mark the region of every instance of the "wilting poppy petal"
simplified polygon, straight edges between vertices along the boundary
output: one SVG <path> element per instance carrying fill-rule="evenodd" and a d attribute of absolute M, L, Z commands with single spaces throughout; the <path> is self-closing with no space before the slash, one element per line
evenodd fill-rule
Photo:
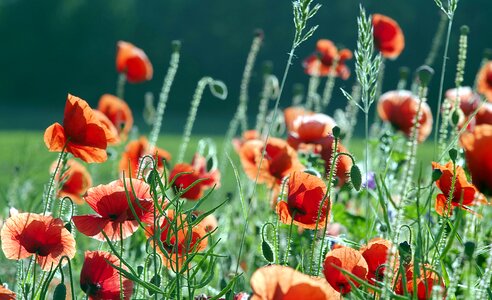
<path fill-rule="evenodd" d="M 477 76 L 477 91 L 485 96 L 489 102 L 492 102 L 492 61 L 490 61 L 485 64 L 482 67 L 479 72 Z"/>
<path fill-rule="evenodd" d="M 381 52 L 382 56 L 392 59 L 394 59 L 400 55 L 404 48 L 405 44 L 403 32 L 397 22 L 391 18 L 380 14 L 373 14 L 372 18 L 373 28 L 374 28 L 373 32 L 375 47 Z"/>
<path fill-rule="evenodd" d="M 324 263 L 324 269 L 323 271 L 326 279 L 334 289 L 343 294 L 347 294 L 351 291 L 351 287 L 349 280 L 357 287 L 361 285 L 342 273 L 338 268 L 343 269 L 363 280 L 365 280 L 368 273 L 368 266 L 363 256 L 357 251 L 348 247 L 342 247 L 340 248 L 334 249 L 327 253 Z"/>
<path fill-rule="evenodd" d="M 136 47 L 132 44 L 124 41 L 119 41 L 117 45 L 118 48 L 116 58 L 116 68 L 119 73 L 125 73 L 127 78 L 128 82 L 133 83 L 137 83 L 145 81 L 152 79 L 153 73 L 153 68 L 147 56 L 142 49 Z"/>

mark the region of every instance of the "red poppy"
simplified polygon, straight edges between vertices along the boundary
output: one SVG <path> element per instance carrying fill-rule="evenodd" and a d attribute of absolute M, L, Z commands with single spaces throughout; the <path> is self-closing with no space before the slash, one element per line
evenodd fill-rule
<path fill-rule="evenodd" d="M 420 276 L 416 278 L 416 286 L 417 291 L 415 291 L 414 280 L 414 265 L 410 264 L 407 268 L 405 273 L 406 279 L 406 285 L 408 293 L 413 297 L 415 292 L 417 293 L 417 299 L 424 300 L 431 299 L 432 290 L 435 285 L 439 284 L 444 289 L 444 283 L 442 279 L 438 276 L 429 264 L 425 264 L 421 266 L 419 272 Z M 401 277 L 395 289 L 395 292 L 400 295 L 404 295 L 403 282 Z"/>
<path fill-rule="evenodd" d="M 346 60 L 350 60 L 352 57 L 352 52 L 346 48 L 339 51 L 332 41 L 325 39 L 321 39 L 317 41 L 316 52 L 304 60 L 303 64 L 306 74 L 313 76 L 329 76 L 336 59 L 339 59 L 336 65 L 335 76 L 339 77 L 346 81 L 350 75 L 350 71 L 345 64 Z"/>
<path fill-rule="evenodd" d="M 200 226 L 204 228 L 206 232 L 210 232 L 215 230 L 218 226 L 218 222 L 216 217 L 212 214 L 208 214 L 200 223 Z M 194 214 L 197 218 L 198 217 L 203 214 L 203 212 L 195 211 Z"/>
<path fill-rule="evenodd" d="M 116 128 L 106 115 L 101 112 L 97 110 L 93 110 L 93 112 L 95 116 L 101 124 L 105 131 L 108 145 L 114 145 L 119 144 L 120 140 L 118 132 Z"/>
<path fill-rule="evenodd" d="M 360 284 L 343 274 L 339 269 L 343 269 L 348 272 L 361 279 L 365 280 L 368 273 L 368 266 L 363 256 L 357 251 L 348 247 L 339 247 L 341 248 L 334 249 L 327 253 L 324 263 L 324 269 L 323 271 L 326 279 L 333 288 L 344 295 L 351 291 L 351 285 L 349 279 L 357 288 Z"/>
<path fill-rule="evenodd" d="M 58 123 L 55 123 L 46 129 L 44 136 L 44 141 L 50 152 L 59 152 L 63 150 L 64 146 L 66 151 L 71 153 L 76 157 L 81 159 L 88 163 L 97 162 L 104 162 L 107 158 L 106 150 L 107 146 L 107 138 L 105 129 L 94 115 L 92 110 L 85 101 L 75 96 L 68 94 L 65 108 L 63 126 Z"/>
<path fill-rule="evenodd" d="M 453 195 L 451 199 L 451 205 L 455 207 L 459 207 L 465 210 L 469 210 L 468 206 L 474 205 L 474 204 L 487 202 L 486 201 L 485 197 L 478 191 L 474 185 L 468 182 L 465 172 L 462 167 L 456 165 L 456 177 Z M 432 162 L 433 169 L 439 169 L 442 173 L 441 177 L 436 181 L 436 185 L 443 193 L 437 195 L 436 203 L 435 207 L 438 214 L 443 215 L 446 209 L 449 215 L 451 212 L 451 208 L 446 208 L 450 192 L 451 192 L 452 182 L 454 175 L 454 170 L 453 163 L 449 162 L 444 165 L 434 162 Z"/>
<path fill-rule="evenodd" d="M 120 300 L 120 273 L 111 265 L 120 266 L 120 260 L 114 255 L 108 252 L 102 251 L 85 251 L 85 257 L 80 276 L 80 284 L 81 288 L 88 297 L 88 299 L 95 300 Z M 122 281 L 123 299 L 128 300 L 130 299 L 133 292 L 133 282 L 125 277 L 121 277 Z M 126 266 L 123 265 L 122 268 L 127 270 Z"/>
<path fill-rule="evenodd" d="M 139 83 L 145 81 L 151 80 L 153 75 L 153 68 L 147 56 L 142 49 L 138 48 L 132 44 L 124 41 L 120 41 L 117 43 L 116 68 L 119 73 L 125 73 L 127 78 L 128 82 L 133 83 Z"/>
<path fill-rule="evenodd" d="M 149 144 L 147 138 L 142 137 L 138 140 L 132 141 L 128 143 L 122 155 L 119 165 L 119 169 L 121 172 L 125 172 L 125 176 L 129 176 L 130 173 L 132 177 L 137 177 L 137 175 L 142 175 L 146 173 L 144 171 L 143 174 L 137 174 L 139 170 L 139 165 L 142 157 L 146 155 L 151 155 L 156 160 L 157 164 L 157 168 L 160 172 L 164 169 L 164 164 L 163 160 L 169 162 L 171 159 L 171 154 L 165 150 L 157 147 L 154 147 L 153 153 L 149 148 Z M 145 168 L 143 171 L 148 168 Z"/>
<path fill-rule="evenodd" d="M 133 124 L 133 117 L 132 112 L 127 103 L 123 100 L 113 95 L 109 94 L 105 94 L 101 96 L 98 105 L 98 110 L 108 117 L 108 118 L 112 123 L 122 137 L 122 138 L 126 139 L 132 128 Z"/>
<path fill-rule="evenodd" d="M 33 213 L 19 213 L 7 219 L 2 228 L 1 232 L 2 250 L 7 258 L 17 260 L 27 258 L 33 255 L 36 255 L 38 263 L 45 272 L 57 266 L 63 256 L 73 258 L 75 254 L 75 240 L 71 233 L 65 228 L 62 220 L 60 219 Z"/>
<path fill-rule="evenodd" d="M 485 64 L 482 67 L 479 72 L 477 76 L 477 91 L 485 96 L 488 101 L 492 103 L 492 61 L 490 61 Z"/>
<path fill-rule="evenodd" d="M 384 274 L 385 269 L 384 265 L 386 264 L 388 251 L 392 248 L 392 244 L 390 241 L 380 238 L 374 238 L 359 250 L 362 255 L 366 261 L 368 266 L 368 270 L 367 279 L 370 284 L 375 284 L 375 281 L 382 281 Z M 396 270 L 398 267 L 396 265 Z"/>
<path fill-rule="evenodd" d="M 57 180 L 64 183 L 61 188 L 58 192 L 58 197 L 70 197 L 71 200 L 78 204 L 83 204 L 84 200 L 81 198 L 92 185 L 92 181 L 91 177 L 86 168 L 75 160 L 69 159 L 66 164 L 68 168 L 63 174 L 62 178 Z M 50 171 L 54 172 L 57 162 L 54 162 L 51 166 Z"/>
<path fill-rule="evenodd" d="M 148 238 L 153 238 L 158 245 L 156 245 L 156 251 L 160 254 L 165 266 L 174 270 L 176 269 L 176 265 L 180 268 L 186 259 L 187 254 L 199 252 L 205 249 L 208 243 L 207 234 L 204 227 L 200 224 L 191 224 L 187 222 L 186 215 L 182 214 L 176 216 L 174 210 L 167 210 L 166 215 L 159 218 L 160 228 L 157 230 L 152 224 L 149 231 L 146 234 Z"/>
<path fill-rule="evenodd" d="M 341 295 L 321 278 L 308 276 L 293 269 L 287 266 L 272 265 L 260 268 L 255 271 L 252 276 L 250 282 L 253 293 L 251 300 L 277 300 L 282 299 L 291 300 L 300 299 L 321 300 L 340 299 Z"/>
<path fill-rule="evenodd" d="M 478 107 L 480 103 L 480 96 L 469 87 L 461 87 L 458 89 L 454 88 L 446 91 L 445 96 L 451 105 L 451 107 L 454 107 L 454 104 L 457 98 L 460 105 L 460 108 L 465 116 L 471 115 Z"/>
<path fill-rule="evenodd" d="M 132 235 L 139 227 L 138 218 L 141 222 L 149 224 L 153 222 L 153 201 L 148 184 L 141 180 L 128 178 L 125 180 L 126 190 L 122 179 L 114 181 L 105 185 L 99 185 L 88 190 L 85 199 L 87 203 L 98 215 L 88 215 L 74 216 L 72 219 L 78 230 L 85 235 L 92 237 L 98 240 L 104 241 L 106 237 L 100 232 L 103 231 L 113 241 L 124 239 Z M 127 190 L 133 208 L 136 214 L 136 217 L 128 203 Z"/>
<path fill-rule="evenodd" d="M 0 284 L 0 300 L 14 300 L 16 299 L 16 295 L 15 293 L 4 286 Z"/>
<path fill-rule="evenodd" d="M 298 159 L 296 151 L 283 140 L 278 138 L 269 138 L 265 150 L 266 154 L 262 161 L 262 153 L 265 146 L 264 142 L 260 140 L 248 140 L 241 148 L 239 154 L 243 168 L 246 174 L 250 179 L 254 180 L 258 177 L 257 183 L 265 183 L 271 186 L 276 185 L 280 185 L 283 178 L 294 171 L 305 169 Z M 258 173 L 260 163 L 261 161 L 261 167 Z"/>
<path fill-rule="evenodd" d="M 373 32 L 375 47 L 381 52 L 382 56 L 387 58 L 394 59 L 398 57 L 404 49 L 405 43 L 403 32 L 397 22 L 391 18 L 384 15 L 379 14 L 375 14 L 372 16 Z"/>
<path fill-rule="evenodd" d="M 318 229 L 323 228 L 325 224 L 325 221 L 330 212 L 331 203 L 329 198 L 326 194 L 327 190 L 326 185 L 321 179 L 316 176 L 303 172 L 296 171 L 289 175 L 287 202 L 281 201 L 277 203 L 276 210 L 281 222 L 288 224 L 293 223 L 300 227 L 307 229 L 315 229 L 317 219 L 318 221 Z M 319 220 L 318 219 L 318 214 L 322 204 L 324 205 L 321 209 Z"/>
<path fill-rule="evenodd" d="M 394 127 L 402 132 L 409 137 L 413 128 L 420 100 L 409 91 L 401 90 L 396 91 L 390 91 L 385 93 L 380 97 L 377 108 L 380 118 L 384 121 L 390 122 Z M 421 117 L 419 121 L 418 140 L 419 142 L 423 142 L 431 134 L 433 120 L 430 108 L 426 102 L 421 103 Z"/>
<path fill-rule="evenodd" d="M 259 132 L 255 130 L 248 130 L 243 132 L 241 139 L 236 138 L 232 140 L 233 148 L 238 154 L 243 144 L 247 141 L 261 138 Z"/>
<path fill-rule="evenodd" d="M 483 193 L 492 194 L 492 175 L 492 158 L 490 154 L 490 148 L 492 144 L 492 125 L 485 125 L 476 126 L 473 132 L 464 132 L 460 137 L 460 141 L 465 151 L 465 156 L 468 168 L 471 174 L 473 184 Z"/>

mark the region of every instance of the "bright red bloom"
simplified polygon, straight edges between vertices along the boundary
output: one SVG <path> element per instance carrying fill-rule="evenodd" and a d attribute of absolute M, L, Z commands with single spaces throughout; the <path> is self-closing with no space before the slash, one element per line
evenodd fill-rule
<path fill-rule="evenodd" d="M 375 47 L 381 52 L 382 56 L 387 58 L 394 59 L 398 57 L 404 49 L 405 43 L 403 32 L 397 22 L 391 18 L 380 14 L 374 14 L 372 17 L 373 28 L 374 28 L 373 32 Z"/>
<path fill-rule="evenodd" d="M 17 260 L 27 258 L 33 255 L 37 254 L 37 262 L 44 271 L 48 271 L 52 268 L 56 267 L 60 261 L 62 256 L 73 258 L 75 254 L 75 240 L 71 233 L 65 228 L 62 220 L 60 219 L 33 213 L 19 213 L 7 219 L 2 228 L 0 236 L 2 243 L 2 250 L 7 258 Z"/>
<path fill-rule="evenodd" d="M 2 285 L 0 283 L 0 300 L 15 300 L 16 298 L 16 294 L 12 291 L 8 289 Z"/>
<path fill-rule="evenodd" d="M 153 222 L 153 211 L 154 203 L 150 192 L 150 188 L 148 184 L 141 180 L 127 178 L 125 181 L 130 201 L 135 212 L 136 216 L 133 213 L 128 201 L 124 183 L 122 179 L 114 181 L 105 185 L 99 185 L 88 190 L 85 199 L 87 203 L 98 215 L 90 215 L 74 216 L 72 219 L 78 230 L 85 235 L 92 237 L 98 240 L 104 241 L 105 237 L 100 231 L 104 231 L 110 240 L 114 241 L 126 238 L 130 236 L 138 229 L 139 225 L 137 218 L 142 222 L 149 224 Z"/>
<path fill-rule="evenodd" d="M 474 205 L 474 204 L 487 202 L 484 196 L 478 191 L 474 185 L 468 182 L 465 172 L 462 167 L 456 165 L 456 177 L 454 191 L 451 200 L 451 206 L 459 207 L 465 210 L 469 210 L 468 206 Z M 449 162 L 444 165 L 434 162 L 432 162 L 433 169 L 439 169 L 442 173 L 441 177 L 436 181 L 436 185 L 443 193 L 437 195 L 436 204 L 435 206 L 437 214 L 444 215 L 446 210 L 449 215 L 451 212 L 451 208 L 446 207 L 451 190 L 454 173 L 453 163 Z"/>
<path fill-rule="evenodd" d="M 281 222 L 285 224 L 289 224 L 293 223 L 300 227 L 307 229 L 315 229 L 318 218 L 318 213 L 323 202 L 324 203 L 321 209 L 318 225 L 318 229 L 323 228 L 325 224 L 325 221 L 330 212 L 331 202 L 328 196 L 326 196 L 327 190 L 326 185 L 319 177 L 303 172 L 297 171 L 290 174 L 288 185 L 288 193 L 287 202 L 282 201 L 277 203 L 276 210 Z"/>
<path fill-rule="evenodd" d="M 93 113 L 103 127 L 105 131 L 108 145 L 115 145 L 119 143 L 120 143 L 120 138 L 118 132 L 116 128 L 106 115 L 101 112 L 97 110 L 93 110 Z"/>
<path fill-rule="evenodd" d="M 107 134 L 103 126 L 99 121 L 87 103 L 83 100 L 77 97 L 68 94 L 64 115 L 63 126 L 58 123 L 55 123 L 46 129 L 44 136 L 44 141 L 50 152 L 61 152 L 66 144 L 65 151 L 71 153 L 76 157 L 81 159 L 88 163 L 97 162 L 104 162 L 107 158 L 106 150 L 107 146 Z"/>
<path fill-rule="evenodd" d="M 87 170 L 84 166 L 73 159 L 69 159 L 66 163 L 68 168 L 64 173 L 61 179 L 59 177 L 57 181 L 64 182 L 61 188 L 58 192 L 58 197 L 62 198 L 67 196 L 73 201 L 78 204 L 83 204 L 84 200 L 81 198 L 92 185 L 92 180 L 90 175 Z M 51 166 L 50 171 L 54 172 L 57 162 L 54 162 Z"/>
<path fill-rule="evenodd" d="M 406 284 L 407 290 L 410 296 L 413 296 L 417 292 L 417 300 L 426 300 L 431 299 L 431 297 L 433 286 L 439 284 L 444 289 L 444 283 L 442 279 L 433 270 L 431 265 L 425 264 L 421 266 L 419 272 L 420 276 L 416 280 L 416 292 L 415 289 L 413 280 L 414 274 L 414 265 L 410 264 L 407 268 L 405 273 L 406 279 Z M 400 275 L 400 278 L 396 287 L 395 292 L 400 295 L 404 295 L 403 282 Z"/>
<path fill-rule="evenodd" d="M 102 251 L 85 251 L 85 257 L 80 276 L 80 284 L 81 288 L 91 300 L 120 300 L 120 273 L 111 265 L 120 266 L 120 261 L 116 256 L 108 252 Z M 122 279 L 124 300 L 129 300 L 133 292 L 133 282 L 123 276 Z M 126 266 L 122 265 L 123 269 L 127 270 Z"/>
<path fill-rule="evenodd" d="M 335 62 L 338 58 L 334 75 L 345 80 L 350 76 L 350 71 L 345 64 L 346 60 L 350 60 L 352 57 L 352 52 L 346 48 L 339 51 L 332 41 L 325 39 L 321 39 L 317 41 L 316 52 L 303 61 L 303 66 L 306 73 L 312 76 L 329 76 Z"/>
<path fill-rule="evenodd" d="M 483 193 L 492 194 L 492 169 L 492 157 L 490 154 L 490 150 L 492 143 L 492 125 L 480 125 L 475 127 L 474 132 L 464 132 L 460 137 L 460 141 L 465 151 L 465 156 L 468 168 L 471 174 L 473 184 Z"/>
<path fill-rule="evenodd" d="M 142 136 L 139 140 L 132 141 L 128 143 L 122 155 L 119 165 L 119 169 L 121 172 L 125 172 L 125 176 L 128 177 L 130 173 L 132 177 L 137 177 L 137 175 L 143 175 L 148 168 L 144 168 L 143 174 L 137 174 L 139 170 L 139 166 L 141 158 L 146 155 L 150 155 L 154 158 L 157 163 L 157 169 L 161 172 L 164 168 L 164 164 L 163 160 L 167 162 L 171 161 L 171 154 L 165 150 L 157 147 L 154 148 L 152 152 L 149 148 L 149 144 L 147 138 Z"/>
<path fill-rule="evenodd" d="M 390 91 L 385 93 L 380 97 L 377 108 L 378 114 L 382 120 L 390 122 L 394 127 L 402 132 L 409 137 L 413 128 L 420 100 L 409 91 L 400 90 L 398 91 Z M 418 138 L 418 142 L 423 142 L 431 134 L 433 120 L 430 108 L 426 102 L 421 103 L 421 117 L 419 121 Z"/>
<path fill-rule="evenodd" d="M 204 191 L 215 186 L 216 188 L 220 187 L 220 174 L 219 170 L 215 168 L 209 171 L 207 169 L 207 162 L 205 158 L 197 153 L 194 156 L 191 164 L 184 163 L 176 164 L 170 173 L 168 181 L 173 182 L 173 187 L 177 190 L 184 190 L 186 189 L 199 180 L 203 180 L 196 184 L 183 194 L 181 197 L 191 200 L 199 200 L 203 195 Z M 184 172 L 191 173 L 177 175 Z"/>
<path fill-rule="evenodd" d="M 119 41 L 117 45 L 116 68 L 119 73 L 125 73 L 127 78 L 128 82 L 133 83 L 139 83 L 145 81 L 151 80 L 153 75 L 153 67 L 144 51 L 130 43 L 122 41 Z"/>
<path fill-rule="evenodd" d="M 461 109 L 465 116 L 471 115 L 478 107 L 480 103 L 480 96 L 471 89 L 471 87 L 461 87 L 458 89 L 454 88 L 446 91 L 445 96 L 451 105 L 453 108 L 457 97 Z"/>
<path fill-rule="evenodd" d="M 390 248 L 391 250 L 392 244 L 390 241 L 380 238 L 374 238 L 365 245 L 359 250 L 362 255 L 366 261 L 368 266 L 368 270 L 367 279 L 370 284 L 375 284 L 375 281 L 382 281 L 384 274 L 385 268 L 385 264 L 387 260 L 387 255 Z M 397 263 L 394 269 L 398 269 L 398 263 Z"/>
<path fill-rule="evenodd" d="M 479 72 L 477 76 L 477 91 L 485 96 L 488 101 L 492 103 L 492 61 L 490 61 L 485 64 L 482 67 Z"/>
<path fill-rule="evenodd" d="M 341 248 L 334 249 L 327 253 L 324 263 L 324 269 L 323 271 L 326 279 L 334 289 L 344 295 L 349 293 L 351 291 L 351 287 L 349 280 L 357 287 L 361 285 L 342 273 L 338 268 L 343 269 L 363 280 L 365 280 L 368 273 L 368 266 L 363 256 L 357 251 L 348 247 L 339 247 Z"/>
<path fill-rule="evenodd" d="M 134 122 L 132 112 L 127 103 L 123 100 L 113 95 L 109 94 L 105 94 L 101 96 L 98 105 L 98 110 L 108 117 L 123 139 L 126 139 L 132 128 Z"/>
<path fill-rule="evenodd" d="M 316 300 L 323 300 L 340 299 L 341 295 L 328 284 L 322 278 L 312 277 L 299 272 L 287 266 L 272 265 L 260 268 L 255 271 L 252 276 L 250 282 L 253 293 L 251 300 L 278 300 L 282 299 L 287 300 L 305 299 Z"/>

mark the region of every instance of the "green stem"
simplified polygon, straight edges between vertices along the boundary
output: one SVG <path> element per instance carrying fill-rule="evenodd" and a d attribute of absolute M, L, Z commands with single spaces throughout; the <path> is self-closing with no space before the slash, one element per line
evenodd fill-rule
<path fill-rule="evenodd" d="M 123 99 L 124 99 L 125 85 L 127 80 L 126 79 L 126 75 L 123 73 L 122 73 L 118 75 L 117 86 L 116 94 L 118 98 Z"/>
<path fill-rule="evenodd" d="M 291 240 L 292 236 L 292 232 L 293 224 L 296 212 L 294 211 L 292 215 L 291 224 L 290 222 L 289 231 L 287 242 L 287 246 L 284 258 L 283 264 L 286 266 L 288 266 L 288 260 L 290 248 Z"/>
<path fill-rule="evenodd" d="M 57 173 L 59 172 L 60 166 L 65 159 L 67 154 L 65 151 L 68 143 L 68 139 L 67 141 L 63 147 L 58 157 L 58 160 L 54 171 L 50 178 L 48 189 L 44 197 L 45 203 L 43 213 L 43 215 L 45 215 L 49 208 L 51 201 L 51 197 L 52 191 L 56 177 Z"/>

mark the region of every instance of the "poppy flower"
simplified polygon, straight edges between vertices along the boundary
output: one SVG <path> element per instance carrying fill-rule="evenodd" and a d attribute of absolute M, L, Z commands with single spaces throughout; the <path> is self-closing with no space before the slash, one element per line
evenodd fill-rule
<path fill-rule="evenodd" d="M 109 94 L 105 94 L 101 96 L 98 105 L 98 110 L 108 117 L 108 118 L 112 123 L 122 137 L 122 138 L 126 139 L 132 128 L 133 124 L 133 117 L 132 112 L 127 103 L 123 100 L 113 95 Z"/>
<path fill-rule="evenodd" d="M 445 96 L 452 108 L 457 98 L 460 108 L 465 116 L 471 115 L 478 107 L 480 103 L 480 96 L 469 87 L 465 87 L 453 88 L 446 91 Z"/>
<path fill-rule="evenodd" d="M 416 294 L 418 300 L 424 300 L 431 299 L 432 290 L 435 285 L 439 285 L 444 288 L 444 283 L 442 279 L 432 270 L 432 266 L 428 264 L 425 264 L 420 267 L 419 274 L 420 274 L 416 279 L 416 289 L 414 283 L 414 265 L 410 264 L 407 268 L 405 273 L 406 279 L 406 287 L 409 294 L 412 297 Z M 404 295 L 403 282 L 401 277 L 395 289 L 395 292 L 400 295 Z"/>
<path fill-rule="evenodd" d="M 375 281 L 382 281 L 384 274 L 388 251 L 392 247 L 392 243 L 390 241 L 380 238 L 374 238 L 365 245 L 359 250 L 362 255 L 366 261 L 368 266 L 368 270 L 367 279 L 370 284 L 375 284 Z M 398 267 L 394 268 L 397 269 Z"/>
<path fill-rule="evenodd" d="M 242 133 L 242 137 L 240 139 L 236 138 L 233 139 L 232 142 L 234 150 L 235 150 L 238 154 L 243 144 L 247 141 L 261 138 L 259 132 L 255 130 L 247 130 Z"/>
<path fill-rule="evenodd" d="M 490 62 L 485 63 L 480 70 L 477 76 L 477 90 L 480 94 L 484 95 L 486 99 L 490 102 L 492 102 L 492 61 L 488 61 Z"/>
<path fill-rule="evenodd" d="M 102 251 L 86 251 L 83 265 L 80 276 L 80 284 L 81 288 L 88 297 L 88 299 L 95 300 L 120 300 L 120 274 L 112 265 L 120 266 L 120 260 L 114 255 L 108 252 Z M 130 299 L 133 292 L 133 282 L 125 277 L 121 277 L 122 281 L 123 299 L 128 300 Z M 122 268 L 126 270 L 128 269 L 123 265 Z"/>
<path fill-rule="evenodd" d="M 384 15 L 378 14 L 373 14 L 372 18 L 373 30 L 374 43 L 376 48 L 380 51 L 382 56 L 391 59 L 396 59 L 400 55 L 404 48 L 405 44 L 403 32 L 397 22 L 393 19 Z"/>
<path fill-rule="evenodd" d="M 253 291 L 252 300 L 302 299 L 318 300 L 329 300 L 340 299 L 340 294 L 336 291 L 328 284 L 322 278 L 312 277 L 299 272 L 287 266 L 272 265 L 259 268 L 253 274 L 250 280 L 251 287 Z"/>
<path fill-rule="evenodd" d="M 390 122 L 395 128 L 403 132 L 408 137 L 410 137 L 416 116 L 420 100 L 409 91 L 401 90 L 396 91 L 390 91 L 383 94 L 380 98 L 377 106 L 377 110 L 380 117 L 384 121 Z M 426 102 L 421 103 L 421 117 L 419 121 L 418 140 L 419 142 L 423 142 L 431 134 L 433 120 L 430 108 Z"/>
<path fill-rule="evenodd" d="M 66 164 L 68 168 L 63 174 L 62 177 L 57 179 L 58 181 L 63 183 L 62 186 L 58 192 L 58 197 L 62 198 L 67 196 L 73 201 L 78 204 L 83 204 L 84 200 L 81 198 L 92 185 L 92 179 L 86 168 L 75 160 L 73 159 L 69 159 Z M 50 171 L 54 172 L 57 162 L 54 162 L 51 166 Z"/>
<path fill-rule="evenodd" d="M 68 94 L 64 115 L 63 126 L 56 122 L 45 130 L 44 137 L 44 141 L 50 152 L 61 152 L 64 148 L 68 152 L 88 163 L 99 162 L 104 162 L 107 158 L 106 150 L 107 146 L 107 134 L 104 128 L 92 111 L 87 102 L 75 96 Z"/>
<path fill-rule="evenodd" d="M 257 183 L 267 183 L 269 186 L 280 185 L 283 178 L 294 171 L 304 169 L 297 156 L 297 152 L 282 139 L 272 137 L 268 139 L 266 146 L 264 142 L 260 140 L 250 140 L 244 143 L 239 153 L 241 163 L 246 174 L 250 179 L 255 180 L 257 176 L 259 166 L 261 161 L 261 167 L 259 171 Z M 262 161 L 262 154 L 264 147 L 266 154 Z"/>
<path fill-rule="evenodd" d="M 116 66 L 117 72 L 121 73 L 125 73 L 127 78 L 128 82 L 133 83 L 139 83 L 145 81 L 151 80 L 153 75 L 153 68 L 147 56 L 142 49 L 139 48 L 128 42 L 120 41 L 117 44 Z"/>
<path fill-rule="evenodd" d="M 307 229 L 315 229 L 318 218 L 318 213 L 321 209 L 318 225 L 318 229 L 323 228 L 330 211 L 331 203 L 329 197 L 325 196 L 327 192 L 326 184 L 318 177 L 304 172 L 296 171 L 289 176 L 287 202 L 281 201 L 277 203 L 276 210 L 281 222 L 287 224 L 293 223 L 300 227 Z M 323 207 L 321 208 L 322 203 Z"/>
<path fill-rule="evenodd" d="M 473 184 L 481 193 L 492 194 L 492 175 L 492 159 L 490 155 L 490 147 L 492 144 L 492 125 L 483 124 L 483 125 L 476 126 L 473 132 L 464 132 L 460 137 L 460 141 L 465 151 L 465 155 L 467 166 L 471 174 Z"/>
<path fill-rule="evenodd" d="M 459 207 L 465 210 L 469 210 L 468 207 L 475 204 L 486 202 L 485 197 L 478 191 L 474 185 L 468 182 L 465 172 L 461 166 L 456 166 L 456 177 L 454 191 L 451 200 L 451 205 L 455 207 Z M 442 194 L 438 194 L 435 207 L 438 214 L 443 215 L 446 209 L 451 214 L 451 208 L 446 208 L 446 206 L 452 186 L 452 182 L 454 175 L 454 170 L 453 163 L 449 162 L 444 165 L 434 162 L 432 162 L 433 169 L 439 169 L 442 173 L 441 177 L 436 181 L 436 185 L 442 192 Z"/>
<path fill-rule="evenodd" d="M 180 269 L 186 258 L 187 254 L 199 252 L 205 249 L 208 243 L 207 233 L 201 224 L 190 224 L 186 219 L 186 215 L 182 214 L 177 216 L 173 210 L 166 210 L 166 215 L 159 218 L 160 225 L 158 229 L 151 225 L 150 230 L 146 232 L 147 237 L 153 239 L 156 250 L 160 255 L 166 267 L 176 270 L 176 264 Z"/>
<path fill-rule="evenodd" d="M 144 174 L 138 174 L 140 161 L 142 157 L 146 155 L 150 155 L 154 158 L 157 163 L 157 169 L 161 172 L 164 168 L 164 164 L 163 160 L 167 161 L 167 162 L 171 160 L 171 154 L 165 150 L 157 147 L 154 147 L 153 153 L 149 148 L 149 144 L 147 138 L 142 137 L 138 140 L 132 141 L 128 143 L 123 153 L 119 164 L 119 168 L 120 172 L 125 172 L 125 176 L 129 176 L 136 177 Z"/>
<path fill-rule="evenodd" d="M 0 235 L 2 243 L 2 249 L 5 255 L 9 259 L 20 260 L 31 256 L 36 255 L 38 263 L 45 272 L 57 266 L 63 256 L 73 258 L 75 254 L 75 240 L 71 233 L 64 227 L 64 223 L 61 219 L 32 213 L 19 213 L 7 219 L 2 228 Z"/>
<path fill-rule="evenodd" d="M 341 247 L 332 250 L 327 253 L 324 263 L 324 269 L 323 271 L 326 279 L 334 289 L 344 295 L 349 293 L 351 290 L 351 285 L 349 279 L 355 287 L 361 285 L 342 273 L 339 269 L 343 269 L 348 272 L 361 279 L 365 280 L 368 273 L 368 265 L 361 253 L 349 247 Z"/>
<path fill-rule="evenodd" d="M 308 57 L 303 62 L 303 66 L 305 70 L 305 73 L 311 76 L 326 76 L 330 75 L 331 70 L 337 59 L 336 68 L 334 71 L 335 76 L 339 77 L 346 81 L 350 75 L 350 71 L 344 62 L 352 58 L 352 52 L 346 48 L 339 51 L 332 41 L 325 39 L 319 39 L 316 45 L 316 52 Z"/>
<path fill-rule="evenodd" d="M 97 110 L 93 110 L 93 112 L 95 116 L 101 124 L 105 131 L 108 145 L 115 145 L 119 143 L 120 142 L 120 138 L 118 132 L 116 128 L 106 115 L 101 112 Z"/>
<path fill-rule="evenodd" d="M 0 300 L 14 300 L 16 299 L 16 295 L 15 293 L 4 286 L 0 284 Z"/>
<path fill-rule="evenodd" d="M 127 178 L 124 183 L 122 179 L 114 181 L 105 185 L 99 185 L 88 190 L 87 194 L 84 198 L 87 203 L 98 215 L 88 215 L 74 216 L 72 219 L 77 229 L 83 234 L 101 241 L 105 241 L 105 237 L 101 232 L 103 230 L 110 240 L 115 241 L 129 237 L 139 228 L 138 218 L 143 223 L 149 224 L 153 222 L 153 207 L 154 203 L 150 192 L 150 188 L 148 184 L 141 180 Z M 136 214 L 136 217 L 128 203 L 126 190 L 127 191 L 133 208 Z"/>
<path fill-rule="evenodd" d="M 200 223 L 201 227 L 203 227 L 207 233 L 208 232 L 214 231 L 218 226 L 218 223 L 217 218 L 212 214 L 208 214 Z M 203 214 L 203 212 L 195 211 L 194 214 L 197 218 L 198 217 Z"/>

